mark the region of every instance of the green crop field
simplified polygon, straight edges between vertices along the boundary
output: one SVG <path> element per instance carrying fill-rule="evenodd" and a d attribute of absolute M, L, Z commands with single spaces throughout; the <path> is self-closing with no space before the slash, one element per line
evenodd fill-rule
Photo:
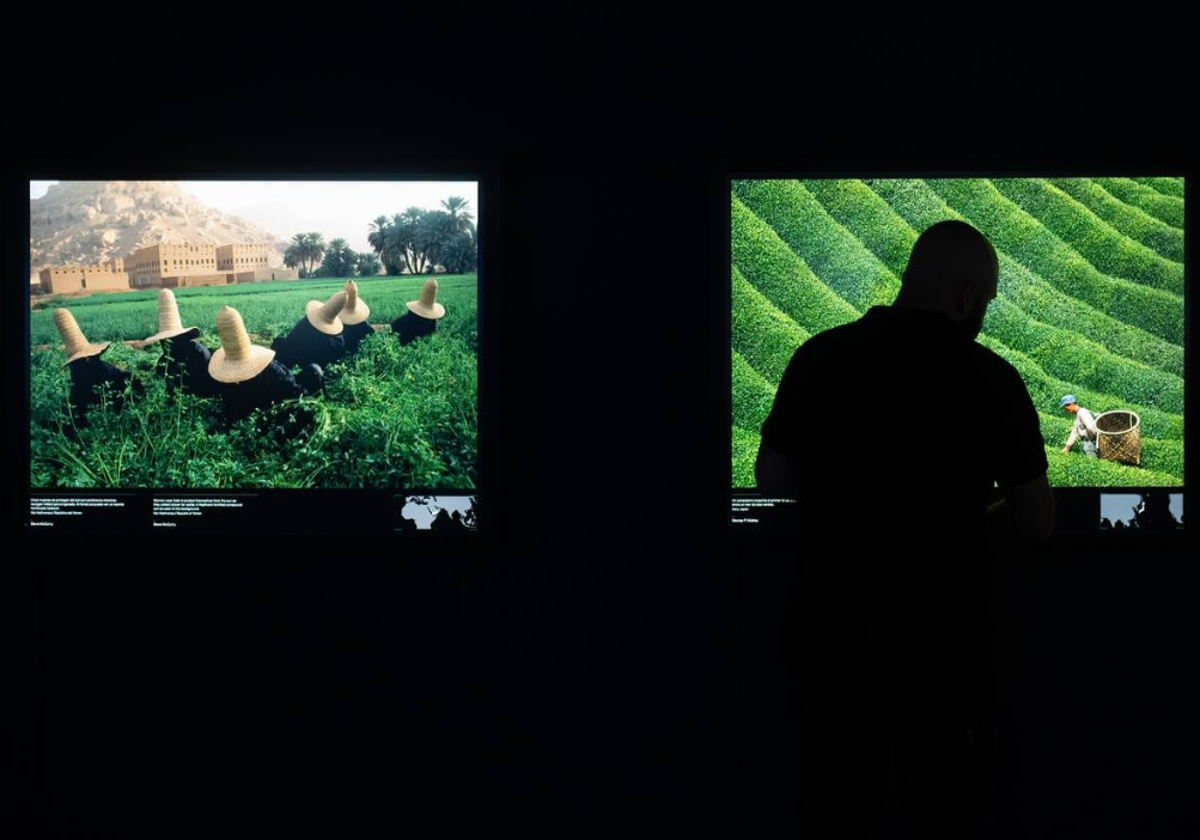
<path fill-rule="evenodd" d="M 1183 478 L 1184 349 L 1183 178 L 1013 179 L 735 180 L 731 196 L 732 483 L 735 488 L 752 488 L 760 430 L 791 354 L 811 335 L 856 319 L 870 307 L 893 302 L 911 249 L 921 231 L 940 220 L 961 219 L 983 231 L 997 248 L 1001 267 L 998 298 L 991 304 L 979 341 L 1012 363 L 1021 374 L 1039 412 L 1053 486 L 1182 486 Z M 1058 404 L 1062 394 L 1075 393 L 1083 406 L 1099 411 L 1129 408 L 1142 418 L 1143 459 L 1141 468 L 1088 459 L 1080 452 L 1060 453 L 1072 422 Z"/>
<path fill-rule="evenodd" d="M 389 327 L 364 340 L 356 356 L 327 368 L 325 393 L 282 405 L 282 412 L 309 411 L 316 417 L 303 433 L 288 440 L 256 416 L 226 426 L 217 399 L 169 396 L 163 381 L 153 373 L 160 349 L 137 350 L 118 342 L 143 339 L 157 331 L 157 290 L 66 298 L 35 304 L 31 314 L 31 485 L 37 488 L 370 488 L 471 489 L 477 487 L 477 283 L 475 275 L 439 276 L 439 299 L 448 311 L 434 335 L 401 348 Z M 302 317 L 308 300 L 324 300 L 343 287 L 345 281 L 326 279 L 175 289 L 183 324 L 202 328 L 202 343 L 216 350 L 215 317 L 226 303 L 239 311 L 255 343 L 268 346 Z M 68 307 L 90 342 L 115 341 L 103 358 L 131 372 L 145 389 L 118 413 L 105 404 L 89 413 L 90 424 L 73 436 L 66 433 L 69 381 L 61 342 L 51 319 L 55 306 Z M 370 323 L 385 325 L 406 312 L 405 302 L 417 299 L 425 277 L 356 278 L 361 298 L 371 308 Z"/>

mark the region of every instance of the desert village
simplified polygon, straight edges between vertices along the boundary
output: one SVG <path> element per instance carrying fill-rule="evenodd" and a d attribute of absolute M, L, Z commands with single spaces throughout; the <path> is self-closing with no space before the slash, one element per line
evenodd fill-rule
<path fill-rule="evenodd" d="M 60 294 L 84 291 L 123 291 L 153 287 L 171 288 L 298 279 L 297 269 L 273 267 L 268 264 L 268 247 L 263 244 L 198 245 L 186 244 L 160 244 L 143 248 L 124 258 L 114 258 L 96 265 L 71 264 L 47 267 L 31 277 L 31 294 Z"/>

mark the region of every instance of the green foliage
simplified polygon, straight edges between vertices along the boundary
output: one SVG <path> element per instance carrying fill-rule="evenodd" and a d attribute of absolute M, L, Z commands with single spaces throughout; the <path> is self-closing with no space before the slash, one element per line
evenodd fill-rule
<path fill-rule="evenodd" d="M 216 314 L 222 306 L 228 304 L 239 311 L 249 332 L 262 344 L 288 330 L 303 316 L 306 303 L 311 300 L 325 300 L 344 287 L 347 277 L 326 279 L 174 289 L 184 325 L 198 326 L 206 337 L 214 336 Z M 116 294 L 95 295 L 57 303 L 49 309 L 30 313 L 31 344 L 35 347 L 43 345 L 61 345 L 61 340 L 53 324 L 53 309 L 64 302 L 90 341 L 119 341 L 143 339 L 157 331 L 157 289 Z M 386 324 L 407 312 L 404 302 L 418 299 L 424 281 L 422 277 L 403 276 L 395 278 L 379 278 L 359 287 L 363 298 L 370 307 L 372 323 Z M 443 275 L 438 277 L 440 302 L 446 304 L 448 315 L 438 328 L 440 332 L 460 317 L 474 318 L 477 280 L 474 275 L 460 276 Z"/>
<path fill-rule="evenodd" d="M 1081 203 L 1098 216 L 1119 230 L 1150 248 L 1165 258 L 1178 263 L 1183 263 L 1185 245 L 1183 232 L 1155 218 L 1139 208 L 1125 204 L 1115 198 L 1094 180 L 1083 178 L 1051 179 L 1051 183 Z"/>
<path fill-rule="evenodd" d="M 1184 283 L 1183 263 L 1166 260 L 1147 247 L 1112 227 L 1054 185 L 1043 179 L 1018 178 L 1014 179 L 993 179 L 992 183 L 999 192 L 1018 205 L 1086 259 L 1101 273 L 1139 283 L 1179 295 L 1183 295 Z"/>
<path fill-rule="evenodd" d="M 1062 395 L 1069 393 L 1076 395 L 1080 404 L 1096 412 L 1123 409 L 1135 411 L 1142 418 L 1142 433 L 1150 437 L 1177 440 L 1183 440 L 1183 415 L 1174 414 L 1152 406 L 1138 403 L 1128 398 L 1080 387 L 1073 383 L 1048 375 L 1030 358 L 988 337 L 980 337 L 979 342 L 995 352 L 1013 365 L 1021 376 L 1035 406 L 1040 410 L 1057 409 Z"/>
<path fill-rule="evenodd" d="M 469 201 L 459 196 L 452 196 L 441 202 L 442 207 L 450 218 L 450 231 L 452 235 L 468 233 L 474 236 L 476 229 L 474 223 L 474 216 L 471 210 Z"/>
<path fill-rule="evenodd" d="M 777 386 L 794 351 L 809 338 L 809 334 L 771 304 L 759 291 L 750 284 L 735 266 L 733 270 L 732 331 L 733 347 L 769 383 Z"/>
<path fill-rule="evenodd" d="M 1142 177 L 1130 179 L 1135 182 L 1149 187 L 1162 195 L 1176 197 L 1181 199 L 1185 198 L 1185 186 L 1183 177 Z"/>
<path fill-rule="evenodd" d="M 445 244 L 440 253 L 440 261 L 448 272 L 458 274 L 476 271 L 478 258 L 477 244 L 474 236 L 470 232 L 455 233 Z"/>
<path fill-rule="evenodd" d="M 1095 181 L 1118 200 L 1128 205 L 1139 208 L 1154 217 L 1179 230 L 1183 231 L 1185 219 L 1183 198 L 1163 194 L 1157 190 L 1129 178 L 1099 178 Z"/>
<path fill-rule="evenodd" d="M 356 267 L 358 276 L 363 277 L 373 277 L 379 275 L 382 265 L 379 259 L 374 253 L 368 252 L 360 252 L 356 254 Z"/>
<path fill-rule="evenodd" d="M 901 276 L 919 232 L 940 221 L 959 217 L 939 197 L 920 181 L 805 181 L 806 185 L 834 217 L 871 249 L 895 275 Z M 1000 253 L 1000 298 L 992 308 L 1001 306 L 1016 307 L 1047 325 L 1082 335 L 1117 356 L 1178 376 L 1184 375 L 1183 349 L 1145 331 L 1121 322 L 1057 290 L 1005 254 Z M 882 196 L 895 194 L 895 206 L 887 204 Z"/>
<path fill-rule="evenodd" d="M 297 266 L 301 267 L 301 277 L 313 277 L 317 266 L 321 263 L 324 252 L 327 246 L 320 232 L 309 232 L 307 233 L 298 233 L 294 235 L 284 257 L 286 265 L 290 267 Z"/>
<path fill-rule="evenodd" d="M 1077 453 L 1062 454 L 1060 449 L 1046 447 L 1048 464 L 1047 475 L 1051 486 L 1080 487 L 1119 487 L 1182 486 L 1182 480 L 1172 475 L 1098 459 L 1092 459 Z"/>
<path fill-rule="evenodd" d="M 826 212 L 819 201 L 798 181 L 735 181 L 734 192 L 747 208 L 769 225 L 788 246 L 801 255 L 813 273 L 860 312 L 874 305 L 891 304 L 899 289 L 899 280 L 849 232 Z"/>
<path fill-rule="evenodd" d="M 145 389 L 140 396 L 130 390 L 119 413 L 107 402 L 89 412 L 89 425 L 70 434 L 67 398 L 69 379 L 60 345 L 31 352 L 31 480 L 33 487 L 358 488 L 471 488 L 477 485 L 477 327 L 474 277 L 443 280 L 439 297 L 448 309 L 435 334 L 401 348 L 389 329 L 365 338 L 354 358 L 328 367 L 325 394 L 282 403 L 272 414 L 277 417 L 311 411 L 316 421 L 297 438 L 283 439 L 270 419 L 256 415 L 229 426 L 222 421 L 219 400 L 170 394 L 154 369 L 159 349 L 135 350 L 117 342 L 105 353 L 105 359 L 132 373 Z M 179 289 L 184 320 L 191 323 L 185 303 L 214 315 L 226 295 L 243 298 L 234 303 L 246 319 L 264 321 L 266 333 L 279 334 L 302 316 L 304 300 L 332 295 L 344 280 L 307 283 L 297 291 L 294 283 Z M 71 308 L 86 333 L 93 327 L 116 338 L 145 337 L 156 312 L 151 297 L 126 303 L 130 293 Z M 403 301 L 415 299 L 421 278 L 379 279 L 364 290 L 374 322 L 389 320 L 404 312 Z M 212 348 L 218 344 L 210 332 L 202 339 Z"/>
<path fill-rule="evenodd" d="M 754 488 L 757 483 L 755 475 L 755 464 L 760 441 L 760 435 L 734 426 L 732 430 L 732 451 L 733 463 L 732 484 L 733 488 Z"/>
<path fill-rule="evenodd" d="M 315 276 L 323 278 L 332 277 L 349 277 L 356 275 L 357 255 L 350 247 L 346 240 L 338 238 L 330 242 Z"/>
<path fill-rule="evenodd" d="M 1142 446 L 1142 468 L 1154 472 L 1177 477 L 1177 482 L 1182 483 L 1183 467 L 1183 440 L 1160 440 L 1143 436 L 1141 440 Z M 1046 446 L 1060 450 L 1068 439 L 1073 425 L 1073 419 L 1064 412 L 1060 415 L 1039 412 L 1040 427 Z M 1076 444 L 1071 454 L 1084 458 L 1081 448 Z"/>
<path fill-rule="evenodd" d="M 813 334 L 855 320 L 859 313 L 817 278 L 802 259 L 789 248 L 768 225 L 752 213 L 734 195 L 732 202 L 731 252 L 733 265 L 772 303 L 801 327 Z"/>
<path fill-rule="evenodd" d="M 1156 406 L 1172 413 L 1182 413 L 1184 404 L 1184 385 L 1182 377 L 1158 371 L 1121 358 L 1109 352 L 1101 345 L 1078 334 L 1039 323 L 1002 298 L 991 303 L 985 321 L 986 334 L 1035 361 L 1049 375 L 1099 391 L 1124 395 L 1137 402 Z"/>
<path fill-rule="evenodd" d="M 1073 249 L 1064 244 L 1038 221 L 1005 198 L 985 179 L 934 179 L 925 182 L 952 207 L 989 237 L 995 247 L 1042 276 L 1058 288 L 1125 322 L 1134 324 L 1181 347 L 1183 339 L 1183 320 L 1181 316 L 1181 298 L 1177 295 L 1104 275 L 1098 271 Z"/>
<path fill-rule="evenodd" d="M 919 233 L 863 180 L 832 180 L 820 179 L 800 182 L 820 203 L 829 215 L 842 225 L 879 259 L 885 268 L 897 278 L 902 277 L 913 245 Z M 939 213 L 929 224 L 949 217 Z"/>
<path fill-rule="evenodd" d="M 774 400 L 775 389 L 756 372 L 741 355 L 733 350 L 732 355 L 733 389 L 732 410 L 734 424 L 746 430 L 760 430 L 768 415 Z"/>

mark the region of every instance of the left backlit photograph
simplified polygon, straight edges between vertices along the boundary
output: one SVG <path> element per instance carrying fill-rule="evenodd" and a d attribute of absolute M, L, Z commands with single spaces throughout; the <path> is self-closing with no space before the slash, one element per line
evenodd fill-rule
<path fill-rule="evenodd" d="M 32 489 L 392 489 L 473 491 L 478 485 L 478 359 L 479 207 L 478 181 L 30 181 L 29 411 L 30 483 Z"/>

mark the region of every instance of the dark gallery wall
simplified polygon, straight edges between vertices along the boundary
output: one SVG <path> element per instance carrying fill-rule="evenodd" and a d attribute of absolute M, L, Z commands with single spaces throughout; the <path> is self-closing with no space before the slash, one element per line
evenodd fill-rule
<path fill-rule="evenodd" d="M 6 161 L 7 245 L 17 249 L 27 172 L 315 176 L 469 169 L 482 173 L 485 238 L 481 365 L 483 476 L 488 534 L 452 554 L 356 540 L 311 542 L 228 537 L 188 543 L 113 539 L 48 546 L 18 534 L 4 560 L 12 757 L 20 798 L 47 836 L 164 836 L 195 830 L 368 833 L 493 831 L 529 835 L 775 836 L 790 827 L 783 680 L 775 648 L 790 561 L 731 541 L 724 527 L 728 434 L 721 268 L 727 170 L 990 170 L 1122 165 L 1191 166 L 1195 93 L 1180 44 L 1159 40 L 1107 62 L 1091 40 L 834 37 L 785 20 L 647 20 L 615 14 L 559 20 L 536 16 L 380 25 L 370 41 L 325 25 L 265 22 L 273 55 L 227 48 L 200 60 L 124 62 L 118 84 L 92 84 L 84 46 L 100 21 L 74 20 L 78 62 L 39 63 L 37 49 L 6 59 L 23 89 L 20 152 Z M 995 574 L 998 672 L 997 829 L 1012 837 L 1187 837 L 1185 769 L 1194 759 L 1196 726 L 1187 693 L 1193 574 L 1175 542 L 1104 552 L 1062 538 L 1040 556 L 1002 560 Z M 20 364 L 10 361 L 6 408 L 11 437 L 20 430 Z M 165 130 L 105 125 L 135 101 Z M 9 360 L 24 352 L 15 317 L 6 337 Z M 6 470 L 10 498 L 21 499 L 22 470 Z M 145 37 L 200 44 L 165 27 Z M 819 563 L 822 546 L 804 546 L 805 560 Z M 247 114 L 232 131 L 222 114 Z"/>

